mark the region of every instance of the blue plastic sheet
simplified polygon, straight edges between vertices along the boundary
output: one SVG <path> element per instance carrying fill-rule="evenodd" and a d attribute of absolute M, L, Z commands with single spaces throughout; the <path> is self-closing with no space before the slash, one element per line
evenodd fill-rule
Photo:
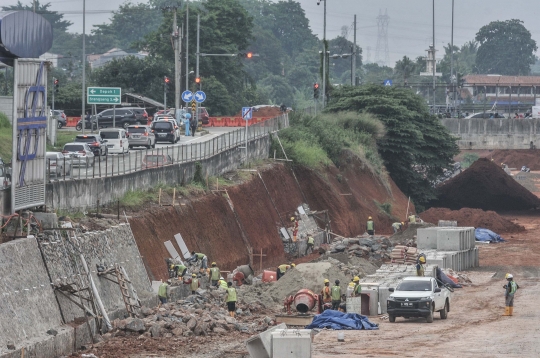
<path fill-rule="evenodd" d="M 310 325 L 305 328 L 307 329 L 320 328 L 324 328 L 338 330 L 377 330 L 379 326 L 373 323 L 365 316 L 353 313 L 345 313 L 333 310 L 326 310 L 321 314 L 316 316 Z"/>
<path fill-rule="evenodd" d="M 476 228 L 475 231 L 475 236 L 477 241 L 496 243 L 500 242 L 504 242 L 507 240 L 505 240 L 499 235 L 492 231 L 488 229 L 482 228 Z"/>

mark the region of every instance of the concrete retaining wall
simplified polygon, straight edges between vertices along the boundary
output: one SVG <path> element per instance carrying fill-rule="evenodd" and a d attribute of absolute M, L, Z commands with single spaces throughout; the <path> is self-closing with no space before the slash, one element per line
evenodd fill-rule
<path fill-rule="evenodd" d="M 450 119 L 442 119 L 442 123 L 454 136 L 458 137 L 457 143 L 460 149 L 530 149 L 530 141 L 540 149 L 540 119 L 485 119 L 481 118 L 461 119 L 452 118 Z"/>
<path fill-rule="evenodd" d="M 129 191 L 147 189 L 155 186 L 159 183 L 167 185 L 174 185 L 191 182 L 195 173 L 195 162 L 190 162 L 159 168 L 149 169 L 115 177 L 59 181 L 47 184 L 46 191 L 46 206 L 52 209 L 72 209 L 81 210 L 87 207 L 95 207 L 99 198 L 100 205 L 107 204 L 115 201 Z M 242 163 L 243 149 L 233 148 L 206 159 L 200 160 L 203 176 L 218 176 L 226 172 L 237 169 Z M 268 135 L 248 143 L 249 161 L 269 158 L 270 139 Z"/>

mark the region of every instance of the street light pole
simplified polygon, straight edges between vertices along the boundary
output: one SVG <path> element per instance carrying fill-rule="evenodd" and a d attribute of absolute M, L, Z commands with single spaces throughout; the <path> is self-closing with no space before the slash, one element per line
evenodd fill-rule
<path fill-rule="evenodd" d="M 326 0 L 321 0 L 324 1 L 324 10 L 323 31 L 323 82 L 323 88 L 322 105 L 323 109 L 325 107 L 326 95 L 326 50 L 327 52 L 326 45 Z"/>
<path fill-rule="evenodd" d="M 189 89 L 189 3 L 190 2 L 186 1 L 186 27 L 185 25 L 186 31 L 186 66 L 185 68 L 186 78 L 185 82 L 186 86 L 186 91 L 190 90 Z M 186 103 L 186 111 L 188 106 L 188 102 L 184 102 Z"/>
<path fill-rule="evenodd" d="M 454 23 L 454 0 L 452 0 L 452 9 L 451 40 L 451 75 L 452 89 L 453 109 L 455 112 L 456 108 L 456 98 L 454 70 L 454 62 L 453 51 Z"/>
<path fill-rule="evenodd" d="M 200 14 L 197 14 L 197 41 L 196 62 L 196 78 L 200 78 L 199 75 L 199 70 L 200 40 Z M 196 115 L 196 121 L 198 127 L 199 116 L 199 112 L 198 110 L 199 106 L 199 102 L 196 101 L 196 113 L 193 115 Z M 196 90 L 200 90 L 200 88 L 196 88 Z M 200 87 L 200 83 L 199 81 L 199 85 Z"/>
<path fill-rule="evenodd" d="M 433 102 L 432 104 L 433 108 L 433 112 L 434 116 L 436 113 L 436 109 L 435 105 L 436 99 L 436 58 L 435 39 L 435 0 L 432 0 L 433 12 L 433 26 L 432 30 L 433 32 L 433 69 L 432 67 L 433 75 Z"/>
<path fill-rule="evenodd" d="M 82 129 L 82 134 L 84 134 L 86 125 L 85 120 L 85 96 L 86 92 L 85 83 L 85 69 L 86 65 L 85 42 L 85 0 L 83 0 L 83 19 L 82 52 L 82 113 L 81 117 Z M 90 123 L 90 127 L 92 128 L 92 123 Z"/>

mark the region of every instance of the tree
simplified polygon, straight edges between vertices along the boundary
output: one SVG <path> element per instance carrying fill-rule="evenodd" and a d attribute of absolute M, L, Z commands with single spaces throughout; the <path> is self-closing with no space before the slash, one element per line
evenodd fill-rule
<path fill-rule="evenodd" d="M 408 83 L 408 79 L 416 72 L 416 64 L 409 57 L 405 56 L 404 55 L 403 59 L 397 61 L 395 66 L 394 71 L 396 75 L 397 76 L 403 79 L 403 83 L 406 87 Z"/>
<path fill-rule="evenodd" d="M 329 59 L 330 74 L 332 79 L 331 83 L 335 83 L 336 80 L 344 84 L 350 84 L 351 62 L 352 61 L 351 56 L 343 57 L 334 56 L 334 55 L 349 54 L 353 53 L 353 43 L 343 36 L 339 36 L 329 41 L 330 61 Z M 362 51 L 358 46 L 356 49 L 356 63 L 357 67 L 362 67 Z"/>
<path fill-rule="evenodd" d="M 424 99 L 408 89 L 375 85 L 354 87 L 345 87 L 334 91 L 333 96 L 325 111 L 330 112 L 350 111 L 367 112 L 375 115 L 384 123 L 387 133 L 382 139 L 377 141 L 378 150 L 391 177 L 402 191 L 411 197 L 418 209 L 422 207 L 435 197 L 435 192 L 431 184 L 436 178 L 442 174 L 445 168 L 450 168 L 453 158 L 459 151 L 454 139 L 448 131 L 436 117 L 430 115 Z"/>
<path fill-rule="evenodd" d="M 523 25 L 521 20 L 512 19 L 504 21 L 495 21 L 481 28 L 475 38 L 479 45 L 476 58 L 476 65 L 478 73 L 509 75 L 526 75 L 530 74 L 531 67 L 536 61 L 535 53 L 537 49 L 536 41 L 531 38 L 531 34 Z"/>
<path fill-rule="evenodd" d="M 271 99 L 273 99 L 275 104 L 290 103 L 293 96 L 293 90 L 291 86 L 287 82 L 284 77 L 280 76 L 271 75 L 265 79 L 260 82 L 260 84 L 269 95 Z"/>
<path fill-rule="evenodd" d="M 382 84 L 384 80 L 393 78 L 393 69 L 387 66 L 380 66 L 375 63 L 370 63 L 362 66 L 363 72 L 364 73 L 363 78 L 363 83 L 369 83 Z"/>
<path fill-rule="evenodd" d="M 63 19 L 64 15 L 57 12 L 48 10 L 52 3 L 41 4 L 39 0 L 35 0 L 35 8 L 37 13 L 43 16 L 46 20 L 50 22 L 53 29 L 53 33 L 55 36 L 67 31 L 67 28 L 73 24 L 72 22 Z M 8 6 L 2 6 L 2 11 L 14 11 L 21 10 L 34 11 L 34 3 L 32 2 L 28 5 L 23 5 L 19 0 L 16 5 Z"/>
<path fill-rule="evenodd" d="M 469 41 L 460 48 L 454 45 L 454 51 L 453 55 L 454 59 L 454 76 L 458 73 L 465 74 L 463 75 L 474 73 L 476 72 L 476 56 L 478 45 L 475 41 Z M 442 79 L 449 84 L 451 81 L 450 77 L 451 61 L 451 46 L 449 43 L 448 46 L 444 46 L 445 54 L 443 58 L 438 65 L 438 70 L 443 73 Z"/>

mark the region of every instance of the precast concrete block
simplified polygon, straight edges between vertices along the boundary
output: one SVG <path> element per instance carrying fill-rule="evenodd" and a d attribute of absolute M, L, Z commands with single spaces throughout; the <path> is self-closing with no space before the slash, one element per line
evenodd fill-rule
<path fill-rule="evenodd" d="M 437 249 L 437 233 L 441 227 L 430 227 L 428 228 L 421 228 L 417 229 L 417 247 L 419 250 L 432 249 Z"/>

